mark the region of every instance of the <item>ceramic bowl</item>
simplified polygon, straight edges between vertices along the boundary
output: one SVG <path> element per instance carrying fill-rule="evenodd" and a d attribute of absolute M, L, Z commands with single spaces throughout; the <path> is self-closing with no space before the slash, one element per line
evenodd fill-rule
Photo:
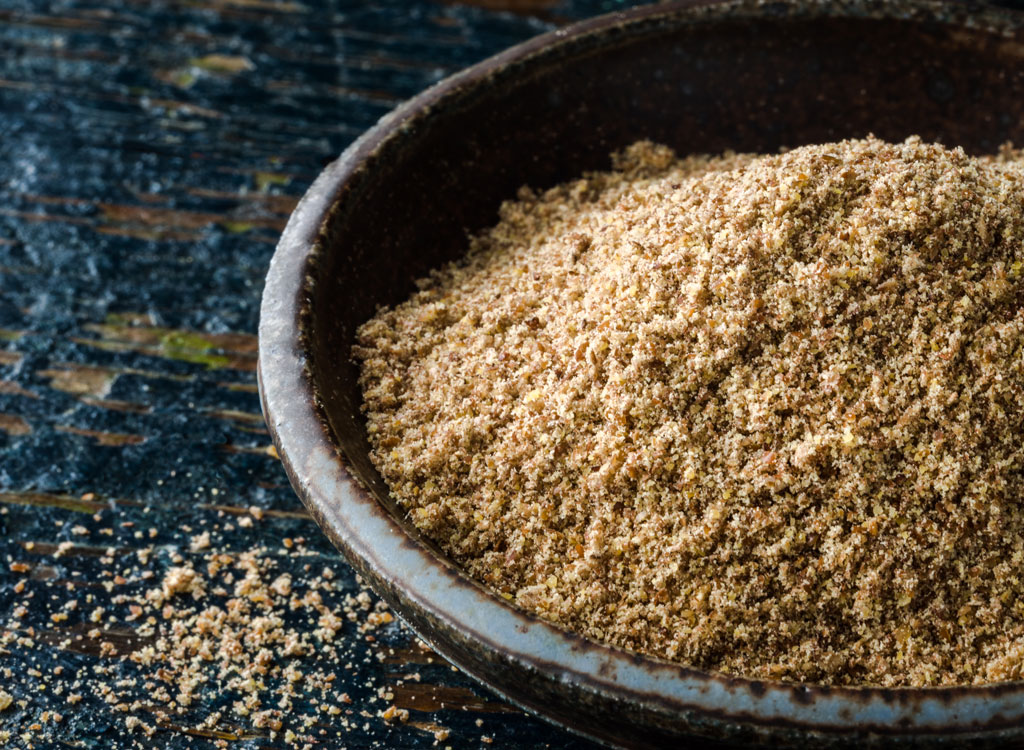
<path fill-rule="evenodd" d="M 260 385 L 265 416 L 292 484 L 325 533 L 397 613 L 441 654 L 516 704 L 588 737 L 619 746 L 770 744 L 826 746 L 1006 744 L 1024 739 L 1024 683 L 930 689 L 837 688 L 747 680 L 687 668 L 591 642 L 518 611 L 462 574 L 406 521 L 370 461 L 351 349 L 355 329 L 379 307 L 406 299 L 415 278 L 465 252 L 467 233 L 494 224 L 499 204 L 524 184 L 542 188 L 609 165 L 609 153 L 643 137 L 666 143 L 681 152 L 763 151 L 871 134 L 896 141 L 912 134 L 989 153 L 1009 139 L 1024 144 L 1024 18 L 1013 10 L 969 10 L 965 4 L 852 0 L 845 2 L 681 2 L 653 5 L 594 19 L 528 41 L 441 82 L 382 119 L 321 174 L 292 215 L 268 271 L 259 332 Z"/>

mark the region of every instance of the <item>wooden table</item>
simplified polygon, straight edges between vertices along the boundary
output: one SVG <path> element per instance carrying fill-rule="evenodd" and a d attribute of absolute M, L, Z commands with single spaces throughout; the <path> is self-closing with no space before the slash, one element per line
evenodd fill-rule
<path fill-rule="evenodd" d="M 559 24 L 621 6 L 601 0 L 352 1 L 270 0 L 0 0 L 0 708 L 0 746 L 13 748 L 244 747 L 592 747 L 511 707 L 419 645 L 410 632 L 364 597 L 354 576 L 299 505 L 268 442 L 255 385 L 256 329 L 263 274 L 290 210 L 321 168 L 394 105 L 457 69 Z M 267 608 L 299 632 L 327 612 L 343 613 L 330 648 L 294 651 L 285 661 L 298 667 L 294 702 L 281 709 L 279 678 L 255 683 L 252 711 L 221 674 L 191 687 L 158 656 L 178 621 L 199 632 L 202 623 L 180 618 L 210 606 L 229 608 L 242 586 L 244 561 L 254 557 L 274 592 Z M 207 589 L 196 599 L 176 570 L 199 570 Z M 321 603 L 286 604 L 313 587 Z M 224 659 L 195 657 L 207 674 Z"/>

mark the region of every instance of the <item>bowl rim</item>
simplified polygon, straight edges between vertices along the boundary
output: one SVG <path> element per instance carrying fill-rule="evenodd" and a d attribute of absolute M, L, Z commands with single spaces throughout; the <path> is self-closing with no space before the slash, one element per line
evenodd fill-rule
<path fill-rule="evenodd" d="M 593 35 L 627 36 L 645 23 L 668 19 L 693 20 L 707 14 L 736 19 L 748 13 L 765 17 L 764 4 L 753 0 L 676 0 L 597 16 L 532 38 L 445 78 L 387 114 L 322 171 L 292 213 L 270 263 L 261 304 L 258 343 L 258 381 L 264 417 L 293 487 L 321 528 L 399 613 L 407 606 L 419 607 L 435 621 L 532 671 L 615 701 L 637 704 L 673 716 L 700 716 L 702 723 L 839 734 L 869 732 L 884 735 L 947 735 L 992 737 L 994 733 L 1024 734 L 1024 681 L 932 687 L 831 686 L 744 678 L 701 670 L 634 653 L 582 637 L 511 606 L 414 538 L 349 472 L 319 405 L 319 396 L 309 371 L 304 332 L 309 310 L 310 263 L 314 261 L 324 223 L 381 149 L 456 96 L 483 85 L 510 66 L 527 66 L 555 53 L 570 54 L 572 46 Z M 784 0 L 771 4 L 801 18 L 856 17 L 955 24 L 970 16 L 973 25 L 1020 39 L 1024 13 L 1002 8 L 977 9 L 951 0 L 911 0 L 899 3 L 857 0 L 839 2 Z M 459 664 L 458 655 L 440 647 L 443 656 Z M 511 699 L 533 713 L 543 709 Z M 567 727 L 587 736 L 587 728 Z"/>

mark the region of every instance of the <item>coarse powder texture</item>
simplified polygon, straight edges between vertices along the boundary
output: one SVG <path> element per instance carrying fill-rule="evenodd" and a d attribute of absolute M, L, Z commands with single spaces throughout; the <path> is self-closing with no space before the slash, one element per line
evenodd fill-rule
<path fill-rule="evenodd" d="M 615 168 L 503 204 L 498 225 L 473 239 L 468 258 L 435 272 L 406 303 L 381 311 L 360 329 L 354 353 L 359 362 L 374 462 L 413 521 L 471 574 L 527 611 L 596 639 L 691 665 L 746 676 L 838 684 L 932 685 L 1020 679 L 1024 650 L 1024 509 L 1024 163 L 1015 152 L 979 159 L 913 138 L 899 145 L 871 138 L 796 149 L 780 155 L 678 159 L 669 148 L 639 142 L 615 158 Z"/>

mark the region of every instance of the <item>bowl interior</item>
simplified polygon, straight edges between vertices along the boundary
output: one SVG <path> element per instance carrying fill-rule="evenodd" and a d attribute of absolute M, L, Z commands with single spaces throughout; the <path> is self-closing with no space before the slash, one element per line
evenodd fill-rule
<path fill-rule="evenodd" d="M 874 18 L 866 8 L 841 18 L 819 7 L 781 4 L 734 14 L 721 4 L 696 15 L 673 13 L 671 9 L 624 25 L 576 35 L 512 62 L 501 62 L 419 99 L 423 105 L 399 127 L 385 128 L 364 147 L 365 161 L 346 183 L 322 229 L 311 274 L 311 304 L 305 327 L 305 345 L 323 413 L 352 473 L 398 518 L 402 517 L 370 461 L 355 367 L 350 356 L 354 330 L 381 305 L 395 304 L 411 294 L 414 279 L 466 252 L 467 234 L 495 223 L 499 204 L 523 185 L 542 188 L 609 165 L 609 153 L 643 137 L 671 145 L 681 154 L 728 150 L 772 152 L 781 148 L 870 134 L 896 141 L 913 134 L 978 153 L 992 152 L 1008 140 L 1024 141 L 1023 47 L 1017 39 L 942 19 Z"/>

